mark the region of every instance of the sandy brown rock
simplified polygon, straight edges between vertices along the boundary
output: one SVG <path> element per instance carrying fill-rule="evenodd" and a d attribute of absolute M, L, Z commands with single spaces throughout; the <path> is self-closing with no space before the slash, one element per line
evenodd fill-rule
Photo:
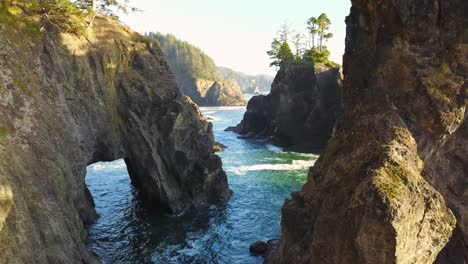
<path fill-rule="evenodd" d="M 213 106 L 241 106 L 246 105 L 246 101 L 241 91 L 239 84 L 233 79 L 227 79 L 220 81 L 215 81 L 208 90 L 204 99 L 202 105 Z"/>
<path fill-rule="evenodd" d="M 434 263 L 465 263 L 467 250 L 466 217 L 468 145 L 466 140 L 468 51 L 466 13 L 468 2 L 462 0 L 446 1 L 357 1 L 352 2 L 351 14 L 347 19 L 346 52 L 344 58 L 344 108 L 338 119 L 335 133 L 316 164 L 310 171 L 307 181 L 301 191 L 293 194 L 291 200 L 286 202 L 282 210 L 282 237 L 278 251 L 272 259 L 272 263 Z"/>
<path fill-rule="evenodd" d="M 97 161 L 107 161 L 124 158 L 132 181 L 149 205 L 176 213 L 186 209 L 224 201 L 229 195 L 226 176 L 221 167 L 221 159 L 212 152 L 214 143 L 211 124 L 203 120 L 195 104 L 180 95 L 174 78 L 167 65 L 157 44 L 112 21 L 98 17 L 91 32 L 85 37 L 78 38 L 74 35 L 32 32 L 18 27 L 4 27 L 0 31 L 0 161 L 0 263 L 93 263 L 99 261 L 86 247 L 87 232 L 85 226 L 97 218 L 92 198 L 85 185 L 86 166 Z"/>

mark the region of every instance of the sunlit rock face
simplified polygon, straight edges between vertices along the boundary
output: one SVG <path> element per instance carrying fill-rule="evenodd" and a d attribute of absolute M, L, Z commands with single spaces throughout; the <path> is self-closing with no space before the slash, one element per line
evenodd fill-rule
<path fill-rule="evenodd" d="M 268 139 L 280 146 L 297 151 L 310 152 L 321 151 L 331 136 L 341 102 L 341 88 L 342 81 L 340 72 L 338 68 L 331 68 L 320 65 L 290 65 L 279 70 L 272 85 L 271 94 L 254 96 L 248 103 L 247 110 L 241 123 L 236 128 L 230 128 L 247 138 Z"/>
<path fill-rule="evenodd" d="M 390 0 L 378 1 L 354 0 L 347 22 L 347 34 L 344 67 L 343 110 L 339 116 L 334 135 L 310 173 L 304 187 L 286 202 L 282 210 L 282 237 L 278 250 L 269 260 L 274 263 L 468 263 L 467 185 L 468 169 L 467 97 L 468 49 L 467 14 L 468 2 L 463 0 L 443 1 L 394 1 Z"/>
<path fill-rule="evenodd" d="M 155 42 L 143 37 L 112 21 L 99 17 L 86 38 L 63 34 L 30 32 L 26 27 L 0 27 L 0 152 L 0 253 L 0 263 L 92 263 L 100 261 L 86 247 L 87 232 L 85 225 L 93 222 L 97 217 L 91 196 L 85 185 L 86 166 L 95 162 L 125 158 L 132 181 L 149 206 L 175 213 L 188 209 L 225 201 L 230 194 L 220 158 L 214 154 L 212 128 L 189 99 L 180 95 L 174 78 L 163 58 L 162 53 Z"/>

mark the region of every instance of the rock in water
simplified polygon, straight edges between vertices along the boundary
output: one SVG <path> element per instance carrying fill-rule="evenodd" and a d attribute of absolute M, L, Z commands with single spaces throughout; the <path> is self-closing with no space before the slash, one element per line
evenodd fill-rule
<path fill-rule="evenodd" d="M 468 161 L 467 103 L 468 99 L 467 79 L 468 67 L 468 29 L 467 20 L 468 0 L 441 1 L 421 1 L 417 0 L 397 1 L 384 0 L 380 1 L 354 0 L 352 4 L 351 13 L 347 19 L 347 34 L 344 67 L 343 112 L 337 122 L 335 133 L 317 162 L 310 172 L 307 181 L 300 192 L 295 194 L 282 208 L 282 237 L 279 248 L 271 261 L 275 263 L 434 263 L 467 263 L 468 219 L 467 181 Z"/>
<path fill-rule="evenodd" d="M 30 32 L 28 28 L 20 29 L 15 26 L 4 27 L 0 36 L 0 146 L 0 257 L 0 263 L 93 263 L 99 261 L 86 247 L 87 232 L 84 225 L 94 221 L 97 217 L 91 195 L 85 185 L 86 166 L 97 161 L 107 161 L 124 158 L 132 181 L 149 204 L 177 213 L 191 207 L 197 207 L 224 201 L 230 194 L 220 158 L 213 153 L 214 143 L 211 124 L 202 120 L 197 106 L 179 93 L 174 77 L 170 71 L 156 42 L 143 37 L 112 21 L 98 16 L 93 27 L 86 38 L 68 34 Z"/>
<path fill-rule="evenodd" d="M 270 138 L 278 145 L 297 151 L 317 151 L 323 148 L 331 136 L 341 101 L 341 77 L 339 69 L 320 66 L 306 65 L 293 65 L 280 69 L 272 85 L 271 94 L 255 96 L 249 101 L 243 120 L 236 128 L 228 128 L 237 132 L 247 138 Z"/>
<path fill-rule="evenodd" d="M 201 105 L 214 106 L 242 106 L 246 104 L 244 96 L 241 92 L 239 85 L 234 79 L 227 79 L 220 81 L 215 81 L 211 86 L 206 93 L 205 97 Z"/>
<path fill-rule="evenodd" d="M 270 259 L 275 252 L 277 248 L 279 243 L 279 239 L 271 239 L 266 242 L 262 241 L 257 241 L 250 245 L 249 250 L 252 255 L 257 256 L 261 256 L 265 259 L 264 260 L 265 263 L 269 263 Z"/>
<path fill-rule="evenodd" d="M 257 241 L 250 245 L 250 246 L 249 250 L 251 254 L 256 255 L 262 255 L 266 253 L 268 249 L 268 245 L 267 242 L 261 241 Z"/>

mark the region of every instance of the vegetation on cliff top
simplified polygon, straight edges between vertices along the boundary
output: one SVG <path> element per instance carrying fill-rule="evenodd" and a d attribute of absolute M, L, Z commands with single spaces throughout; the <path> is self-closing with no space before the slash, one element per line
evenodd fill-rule
<path fill-rule="evenodd" d="M 185 41 L 180 40 L 171 34 L 151 33 L 146 35 L 158 41 L 164 53 L 169 66 L 176 76 L 185 76 L 185 78 L 189 78 L 195 80 L 199 79 L 212 80 L 220 80 L 221 78 L 213 59 L 206 54 L 200 49 Z"/>
<path fill-rule="evenodd" d="M 271 50 L 267 52 L 272 60 L 270 66 L 273 66 L 281 68 L 292 64 L 323 64 L 329 67 L 340 67 L 340 65 L 329 60 L 330 52 L 326 46 L 326 42 L 334 35 L 328 31 L 331 23 L 326 14 L 322 13 L 318 18 L 313 17 L 309 18 L 307 22 L 308 41 L 305 41 L 305 36 L 299 33 L 294 34 L 287 23 L 284 23 L 281 27 L 276 38 L 274 38 L 271 44 Z M 294 45 L 294 53 L 291 49 L 290 42 Z"/>
<path fill-rule="evenodd" d="M 123 0 L 123 2 L 119 0 L 78 0 L 74 1 L 66 0 L 0 0 L 0 23 L 11 25 L 18 25 L 37 31 L 47 31 L 56 30 L 62 32 L 68 32 L 78 34 L 83 34 L 87 28 L 91 27 L 93 21 L 97 14 L 101 14 L 107 16 L 117 19 L 118 12 L 125 12 L 136 11 L 136 9 L 128 6 L 128 0 Z"/>

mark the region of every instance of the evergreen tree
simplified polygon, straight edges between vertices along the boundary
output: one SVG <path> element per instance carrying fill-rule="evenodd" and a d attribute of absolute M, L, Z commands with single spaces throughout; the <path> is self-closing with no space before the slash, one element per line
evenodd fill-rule
<path fill-rule="evenodd" d="M 271 46 L 271 50 L 269 51 L 267 51 L 267 53 L 272 61 L 270 64 L 270 67 L 275 66 L 275 67 L 279 67 L 278 54 L 280 50 L 281 46 L 281 42 L 276 38 L 272 40 Z"/>
<path fill-rule="evenodd" d="M 290 64 L 302 64 L 317 63 L 324 64 L 330 67 L 338 67 L 339 65 L 329 60 L 330 53 L 325 45 L 328 40 L 333 37 L 332 33 L 328 32 L 330 27 L 331 22 L 325 13 L 322 13 L 318 18 L 312 17 L 309 18 L 306 23 L 309 36 L 309 49 L 305 48 L 302 41 L 304 36 L 298 33 L 292 37 L 292 43 L 295 49 L 295 54 L 293 54 L 289 46 L 289 42 L 291 31 L 287 23 L 282 24 L 277 37 L 271 42 L 271 50 L 267 52 L 271 60 L 270 66 L 280 67 L 284 67 Z"/>
<path fill-rule="evenodd" d="M 270 64 L 270 66 L 281 67 L 279 68 L 286 66 L 290 64 L 295 60 L 294 55 L 291 50 L 288 42 L 287 41 L 281 42 L 277 39 L 274 39 L 272 43 L 272 50 L 268 51 L 267 53 L 273 61 Z"/>
<path fill-rule="evenodd" d="M 309 34 L 309 48 L 315 48 L 315 39 L 318 32 L 317 18 L 313 17 L 312 17 L 308 19 L 307 23 L 307 27 Z"/>
<path fill-rule="evenodd" d="M 138 9 L 129 5 L 129 0 L 76 0 L 76 3 L 84 10 L 85 10 L 91 14 L 90 21 L 88 27 L 91 27 L 95 18 L 97 14 L 101 14 L 112 18 L 118 20 L 118 12 L 123 12 L 121 13 L 127 14 L 133 12 L 139 11 Z"/>
<path fill-rule="evenodd" d="M 154 33 L 152 32 L 147 35 L 151 38 L 158 40 L 163 51 L 167 62 L 175 75 L 181 78 L 193 80 L 199 79 L 212 80 L 217 80 L 222 79 L 212 58 L 205 54 L 203 51 L 187 42 L 177 39 L 174 35 L 170 34 L 164 35 L 160 33 Z"/>
<path fill-rule="evenodd" d="M 291 31 L 290 26 L 287 21 L 284 21 L 282 25 L 281 24 L 280 29 L 278 32 L 278 38 L 281 43 L 288 42 L 289 40 L 290 34 L 291 36 Z"/>
<path fill-rule="evenodd" d="M 300 54 L 304 53 L 303 52 L 303 42 L 304 36 L 299 33 L 298 33 L 293 36 L 292 44 L 293 43 L 295 50 L 295 58 L 298 59 L 300 58 Z"/>
<path fill-rule="evenodd" d="M 322 13 L 316 20 L 318 28 L 319 44 L 319 51 L 323 51 L 324 47 L 324 41 L 326 41 L 332 37 L 334 36 L 330 33 L 328 33 L 329 27 L 331 23 L 329 19 L 325 13 Z"/>
<path fill-rule="evenodd" d="M 279 66 L 282 67 L 286 66 L 290 64 L 294 61 L 294 56 L 287 41 L 284 41 L 281 46 L 277 56 L 279 61 Z"/>

